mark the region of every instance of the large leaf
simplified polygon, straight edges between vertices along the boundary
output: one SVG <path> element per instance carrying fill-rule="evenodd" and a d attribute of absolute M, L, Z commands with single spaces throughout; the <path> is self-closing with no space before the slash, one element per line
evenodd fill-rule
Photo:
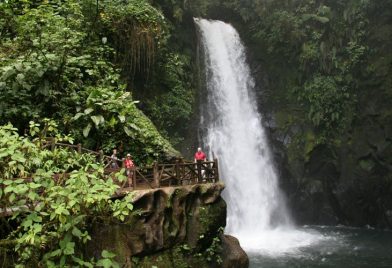
<path fill-rule="evenodd" d="M 73 118 L 73 120 L 76 120 L 80 118 L 80 117 L 86 115 L 83 113 L 77 113 Z"/>
<path fill-rule="evenodd" d="M 133 123 L 130 123 L 129 126 L 135 130 L 137 131 L 141 131 L 141 129 Z"/>
<path fill-rule="evenodd" d="M 117 255 L 113 253 L 106 250 L 103 250 L 101 254 L 103 258 L 112 258 L 116 256 Z"/>
<path fill-rule="evenodd" d="M 124 126 L 124 130 L 127 135 L 131 137 L 135 136 L 134 135 L 134 134 L 128 127 Z"/>
<path fill-rule="evenodd" d="M 125 116 L 123 115 L 118 115 L 118 117 L 123 124 L 125 121 Z"/>
<path fill-rule="evenodd" d="M 90 131 L 92 127 L 92 126 L 93 125 L 89 124 L 83 129 L 83 135 L 84 137 L 88 137 Z"/>
<path fill-rule="evenodd" d="M 94 111 L 94 109 L 92 108 L 88 108 L 84 110 L 84 113 L 87 115 Z"/>
<path fill-rule="evenodd" d="M 320 22 L 324 24 L 329 22 L 330 21 L 329 18 L 320 16 L 314 16 L 315 19 Z"/>
<path fill-rule="evenodd" d="M 97 116 L 92 116 L 90 117 L 96 126 L 97 127 L 102 123 L 105 121 L 104 117 L 101 115 Z"/>
<path fill-rule="evenodd" d="M 63 250 L 64 254 L 66 255 L 70 255 L 74 254 L 74 250 L 75 244 L 74 242 L 68 242 Z"/>
<path fill-rule="evenodd" d="M 113 265 L 111 260 L 109 259 L 101 259 L 97 262 L 96 266 L 99 267 L 109 268 L 113 266 L 111 265 Z"/>

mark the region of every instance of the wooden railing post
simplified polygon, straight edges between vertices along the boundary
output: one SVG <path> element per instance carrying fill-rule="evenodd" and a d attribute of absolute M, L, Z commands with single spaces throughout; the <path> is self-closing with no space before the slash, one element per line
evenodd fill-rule
<path fill-rule="evenodd" d="M 133 167 L 132 177 L 132 181 L 133 189 L 135 190 L 137 186 L 137 174 L 136 174 L 137 172 L 136 167 Z"/>
<path fill-rule="evenodd" d="M 219 172 L 218 163 L 218 159 L 216 158 L 214 158 L 214 170 L 215 168 L 214 177 L 214 182 L 218 182 L 219 180 Z"/>
<path fill-rule="evenodd" d="M 175 164 L 175 168 L 176 180 L 176 184 L 179 185 L 180 185 L 181 177 L 179 164 L 179 160 L 177 157 Z"/>
<path fill-rule="evenodd" d="M 51 151 L 54 151 L 55 149 L 56 143 L 55 142 L 55 138 L 51 138 L 50 141 L 50 145 Z"/>
<path fill-rule="evenodd" d="M 185 168 L 184 165 L 184 159 L 185 158 L 181 157 L 179 159 L 179 169 L 181 180 L 181 185 L 185 185 L 183 184 L 187 181 Z"/>
<path fill-rule="evenodd" d="M 102 149 L 100 150 L 99 151 L 99 162 L 102 163 L 104 162 L 104 153 Z"/>
<path fill-rule="evenodd" d="M 159 174 L 158 164 L 157 161 L 154 161 L 153 166 L 153 177 L 155 186 L 158 188 L 160 187 Z"/>
<path fill-rule="evenodd" d="M 82 146 L 79 142 L 77 145 L 77 151 L 80 155 L 82 152 Z"/>
<path fill-rule="evenodd" d="M 199 160 L 196 162 L 197 166 L 197 183 L 201 183 L 202 181 L 202 162 L 203 161 Z"/>

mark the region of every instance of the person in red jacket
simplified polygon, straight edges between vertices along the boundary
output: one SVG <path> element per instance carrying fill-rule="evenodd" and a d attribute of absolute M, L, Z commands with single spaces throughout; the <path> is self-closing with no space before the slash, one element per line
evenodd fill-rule
<path fill-rule="evenodd" d="M 200 147 L 197 149 L 197 153 L 196 151 L 194 158 L 195 162 L 200 161 L 206 161 L 206 156 L 205 154 Z"/>
<path fill-rule="evenodd" d="M 199 175 L 198 179 L 196 181 L 200 183 L 204 178 L 205 172 L 205 167 L 203 167 L 201 163 L 205 161 L 206 161 L 206 156 L 205 154 L 200 147 L 197 150 L 197 151 L 194 156 L 194 160 L 196 164 L 197 162 L 197 171 Z"/>
<path fill-rule="evenodd" d="M 131 155 L 129 154 L 128 153 L 124 163 L 126 169 L 126 173 L 128 178 L 128 182 L 129 186 L 132 186 L 132 179 L 135 165 L 134 164 L 131 158 Z"/>

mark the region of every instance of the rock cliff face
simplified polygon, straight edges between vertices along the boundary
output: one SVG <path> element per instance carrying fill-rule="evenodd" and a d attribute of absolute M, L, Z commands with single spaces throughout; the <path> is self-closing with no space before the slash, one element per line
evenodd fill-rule
<path fill-rule="evenodd" d="M 160 189 L 136 191 L 133 200 L 135 212 L 124 223 L 115 225 L 95 224 L 91 231 L 92 241 L 88 247 L 88 254 L 98 257 L 101 251 L 105 249 L 116 253 L 118 262 L 125 267 L 149 267 L 153 266 L 162 267 L 248 267 L 248 258 L 237 242 L 221 234 L 226 223 L 226 204 L 220 195 L 225 186 L 221 183 L 208 184 L 166 188 Z M 234 259 L 229 251 L 235 251 Z"/>

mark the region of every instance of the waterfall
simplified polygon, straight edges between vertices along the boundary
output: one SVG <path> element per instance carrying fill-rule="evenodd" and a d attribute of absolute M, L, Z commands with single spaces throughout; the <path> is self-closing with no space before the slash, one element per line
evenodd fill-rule
<path fill-rule="evenodd" d="M 201 124 L 203 145 L 208 152 L 209 156 L 219 158 L 220 176 L 224 181 L 226 186 L 223 196 L 228 205 L 228 212 L 226 233 L 234 235 L 240 240 L 242 246 L 250 251 L 264 251 L 271 254 L 286 252 L 292 249 L 307 245 L 315 240 L 313 235 L 296 230 L 293 224 L 282 193 L 278 184 L 278 178 L 272 158 L 266 134 L 261 122 L 262 118 L 257 109 L 254 93 L 254 81 L 247 63 L 245 50 L 238 33 L 231 25 L 223 22 L 203 19 L 194 19 L 200 32 L 201 46 L 203 53 L 206 89 L 206 98 L 202 101 L 201 110 Z"/>

